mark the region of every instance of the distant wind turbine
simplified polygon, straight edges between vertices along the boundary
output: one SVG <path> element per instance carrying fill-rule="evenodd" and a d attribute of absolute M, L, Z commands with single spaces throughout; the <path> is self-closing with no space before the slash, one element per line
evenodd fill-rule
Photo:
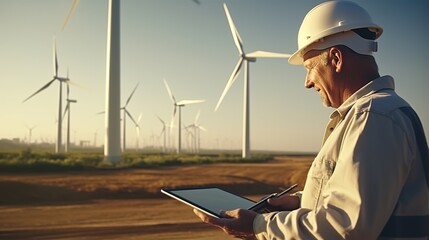
<path fill-rule="evenodd" d="M 97 140 L 98 128 L 94 133 L 94 139 L 93 143 L 94 147 L 97 147 Z"/>
<path fill-rule="evenodd" d="M 236 79 L 240 71 L 243 62 L 245 62 L 244 77 L 243 109 L 243 137 L 242 154 L 242 158 L 246 159 L 250 156 L 249 121 L 249 62 L 255 62 L 257 58 L 288 58 L 292 55 L 287 54 L 263 51 L 257 51 L 250 53 L 246 53 L 244 52 L 242 40 L 230 14 L 226 4 L 224 4 L 224 8 L 231 31 L 233 38 L 235 44 L 239 52 L 240 56 L 239 60 L 232 73 L 218 102 L 215 108 L 215 112 L 218 109 L 223 99 Z"/>
<path fill-rule="evenodd" d="M 42 91 L 49 87 L 54 81 L 58 80 L 59 82 L 59 100 L 58 117 L 57 134 L 56 149 L 55 149 L 57 154 L 58 153 L 62 152 L 62 123 L 61 119 L 62 115 L 62 83 L 64 82 L 68 82 L 71 80 L 67 77 L 59 77 L 58 74 L 58 68 L 59 70 L 57 54 L 56 43 L 55 37 L 54 36 L 53 43 L 53 61 L 54 75 L 52 80 L 51 80 L 41 88 L 31 95 L 24 100 L 23 102 L 25 102 Z"/>
<path fill-rule="evenodd" d="M 136 124 L 135 122 L 136 134 L 136 150 L 140 149 L 139 148 L 140 134 L 140 122 L 142 117 L 142 113 L 141 112 L 138 118 Z"/>
<path fill-rule="evenodd" d="M 206 100 L 184 100 L 176 101 L 176 100 L 170 89 L 166 80 L 164 78 L 164 83 L 167 90 L 169 96 L 174 106 L 172 121 L 173 123 L 176 113 L 178 107 L 178 142 L 177 153 L 180 153 L 181 149 L 181 108 L 189 104 L 192 104 L 204 102 Z"/>
<path fill-rule="evenodd" d="M 194 127 L 191 125 L 187 125 L 189 126 L 184 125 L 183 127 L 186 131 L 186 141 L 187 147 L 189 152 L 194 153 L 196 152 L 195 142 L 195 138 L 194 134 L 190 129 Z M 189 137 L 191 141 L 191 143 L 189 143 L 189 142 Z"/>
<path fill-rule="evenodd" d="M 198 111 L 193 124 L 188 125 L 187 128 L 192 128 L 193 130 L 193 143 L 195 151 L 195 152 L 199 152 L 200 148 L 200 130 L 207 131 L 204 127 L 200 125 L 199 121 L 200 111 Z"/>
<path fill-rule="evenodd" d="M 68 152 L 70 149 L 70 134 L 71 116 L 71 112 L 70 114 L 71 108 L 71 103 L 77 103 L 77 100 L 70 99 L 69 96 L 70 89 L 69 88 L 69 83 L 67 83 L 67 96 L 66 100 L 67 102 L 66 107 L 63 114 L 62 118 L 63 120 L 65 116 L 67 113 L 68 118 L 67 123 L 67 137 L 65 147 L 65 152 Z"/>
<path fill-rule="evenodd" d="M 125 153 L 126 147 L 126 117 L 128 116 L 137 127 L 138 125 L 138 124 L 134 119 L 127 109 L 126 107 L 127 107 L 131 99 L 137 88 L 139 84 L 138 82 L 137 84 L 129 96 L 125 104 L 121 109 L 122 111 L 123 109 L 123 150 Z"/>
<path fill-rule="evenodd" d="M 31 144 L 32 137 L 32 133 L 33 129 L 37 127 L 37 125 L 32 126 L 34 127 L 29 127 L 27 126 L 28 131 L 29 129 L 29 138 L 28 143 Z"/>
<path fill-rule="evenodd" d="M 121 157 L 120 138 L 120 68 L 120 0 L 109 0 L 108 3 L 107 39 L 106 66 L 106 93 L 105 110 L 106 114 L 105 119 L 105 137 L 104 152 L 105 160 L 114 164 L 120 161 Z M 69 10 L 62 29 L 66 27 L 78 4 L 79 0 L 74 0 Z"/>
<path fill-rule="evenodd" d="M 161 131 L 161 135 L 163 135 L 163 145 L 162 152 L 165 153 L 166 151 L 166 124 L 164 120 L 162 120 L 158 115 L 157 117 L 160 121 L 162 123 L 163 127 Z"/>

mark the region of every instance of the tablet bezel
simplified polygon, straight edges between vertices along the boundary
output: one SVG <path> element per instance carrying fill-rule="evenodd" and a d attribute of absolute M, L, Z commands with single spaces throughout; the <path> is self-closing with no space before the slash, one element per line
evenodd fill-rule
<path fill-rule="evenodd" d="M 254 202 L 256 201 L 250 199 L 243 196 L 241 196 L 226 190 L 218 187 L 191 187 L 187 188 L 179 188 L 165 189 L 161 189 L 162 193 L 177 200 L 201 211 L 213 217 L 219 218 L 223 217 L 218 213 L 213 212 L 209 209 L 196 203 L 190 199 L 186 198 L 183 197 L 174 193 L 173 191 L 177 191 L 196 190 L 213 189 L 217 189 L 234 196 L 248 201 L 252 203 L 253 205 L 249 208 L 247 209 L 251 209 L 256 206 L 254 205 L 259 205 L 258 202 Z M 227 210 L 233 210 L 231 209 L 224 209 Z"/>

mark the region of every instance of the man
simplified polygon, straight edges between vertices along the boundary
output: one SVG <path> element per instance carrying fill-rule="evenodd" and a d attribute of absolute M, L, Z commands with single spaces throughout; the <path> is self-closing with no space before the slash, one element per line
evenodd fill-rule
<path fill-rule="evenodd" d="M 376 39 L 382 34 L 382 28 L 375 24 L 367 12 L 355 3 L 347 1 L 330 1 L 318 5 L 307 14 L 303 21 L 298 34 L 298 51 L 291 56 L 289 64 L 303 64 L 307 71 L 305 82 L 305 88 L 313 88 L 321 95 L 323 105 L 337 109 L 331 114 L 323 140 L 323 144 L 309 171 L 303 193 L 287 196 L 277 199 L 270 199 L 269 204 L 283 207 L 284 211 L 260 214 L 247 210 L 239 209 L 223 212 L 224 218 L 218 219 L 210 217 L 196 210 L 193 211 L 204 221 L 219 227 L 232 236 L 249 239 L 348 239 L 429 238 L 429 171 L 428 148 L 422 126 L 417 116 L 409 104 L 397 95 L 394 90 L 394 79 L 390 76 L 379 76 L 377 64 L 371 53 L 377 51 Z"/>

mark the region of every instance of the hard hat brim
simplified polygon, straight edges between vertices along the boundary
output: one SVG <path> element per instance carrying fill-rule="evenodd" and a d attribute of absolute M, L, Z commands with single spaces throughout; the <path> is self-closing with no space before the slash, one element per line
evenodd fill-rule
<path fill-rule="evenodd" d="M 303 64 L 303 55 L 311 50 L 322 50 L 331 47 L 341 45 L 348 47 L 355 52 L 359 54 L 366 55 L 372 55 L 373 52 L 377 52 L 377 42 L 373 40 L 363 38 L 356 33 L 352 31 L 347 31 L 331 35 L 320 39 L 298 50 L 289 58 L 288 62 L 293 65 L 299 65 Z"/>

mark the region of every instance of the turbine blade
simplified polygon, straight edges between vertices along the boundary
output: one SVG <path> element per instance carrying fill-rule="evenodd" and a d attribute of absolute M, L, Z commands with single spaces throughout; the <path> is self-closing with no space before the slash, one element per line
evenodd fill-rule
<path fill-rule="evenodd" d="M 196 125 L 198 122 L 200 114 L 201 111 L 199 110 L 194 121 L 194 125 Z"/>
<path fill-rule="evenodd" d="M 156 114 L 157 118 L 161 121 L 161 123 L 165 125 L 165 122 L 157 115 Z"/>
<path fill-rule="evenodd" d="M 172 93 L 166 80 L 164 78 L 164 83 L 167 90 L 169 96 L 173 103 L 174 104 L 176 104 L 176 101 L 174 95 Z"/>
<path fill-rule="evenodd" d="M 66 107 L 62 116 L 62 122 L 69 108 L 69 103 L 67 103 Z"/>
<path fill-rule="evenodd" d="M 199 126 L 198 127 L 198 128 L 204 131 L 207 131 L 207 129 L 203 128 L 205 127 Z"/>
<path fill-rule="evenodd" d="M 95 113 L 98 115 L 105 114 L 105 111 L 100 111 L 102 112 Z"/>
<path fill-rule="evenodd" d="M 132 116 L 128 111 L 129 110 L 124 109 L 125 112 L 135 125 L 139 125 L 137 123 Z"/>
<path fill-rule="evenodd" d="M 174 119 L 177 111 L 177 105 L 174 105 L 173 113 L 173 117 Z"/>
<path fill-rule="evenodd" d="M 54 76 L 57 77 L 58 75 L 58 67 L 59 69 L 58 64 L 57 53 L 56 42 L 56 38 L 54 35 L 53 46 L 53 58 Z"/>
<path fill-rule="evenodd" d="M 242 41 L 237 29 L 230 14 L 226 4 L 224 2 L 224 9 L 226 14 L 233 38 L 235 44 L 237 48 L 240 53 L 240 55 L 244 55 L 242 54 L 244 53 Z"/>
<path fill-rule="evenodd" d="M 177 101 L 177 105 L 185 105 L 198 103 L 205 102 L 205 100 L 182 100 L 178 102 Z"/>
<path fill-rule="evenodd" d="M 138 118 L 137 122 L 140 123 L 142 117 L 142 113 L 141 112 Z"/>
<path fill-rule="evenodd" d="M 66 83 L 69 85 L 73 85 L 71 86 L 75 87 L 82 89 L 84 89 L 86 88 L 81 85 L 75 82 L 70 80 L 66 80 Z"/>
<path fill-rule="evenodd" d="M 131 99 L 139 84 L 138 82 L 137 84 L 131 93 L 126 102 L 125 107 L 126 107 Z"/>
<path fill-rule="evenodd" d="M 72 4 L 69 10 L 63 25 L 62 30 L 63 31 L 68 23 L 69 20 L 73 14 L 79 2 L 79 0 L 73 0 Z"/>
<path fill-rule="evenodd" d="M 290 54 L 280 53 L 264 51 L 256 51 L 248 54 L 246 54 L 246 57 L 255 58 L 288 58 L 292 55 Z"/>
<path fill-rule="evenodd" d="M 218 109 L 223 99 L 236 79 L 240 70 L 241 66 L 242 66 L 243 58 L 241 57 L 238 62 L 231 75 L 219 100 L 215 108 L 215 112 Z"/>
<path fill-rule="evenodd" d="M 67 85 L 67 100 L 69 100 L 69 95 L 70 89 L 69 88 L 69 84 L 65 84 Z"/>
<path fill-rule="evenodd" d="M 55 78 L 53 79 L 49 82 L 46 84 L 41 88 L 37 91 L 25 99 L 23 102 L 25 102 L 32 97 L 45 89 L 51 85 L 56 79 Z"/>

